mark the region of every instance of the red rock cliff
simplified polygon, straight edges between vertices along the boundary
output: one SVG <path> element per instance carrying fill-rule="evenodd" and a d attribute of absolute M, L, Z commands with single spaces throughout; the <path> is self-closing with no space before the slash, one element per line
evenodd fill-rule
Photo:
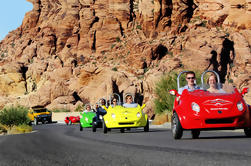
<path fill-rule="evenodd" d="M 152 111 L 152 102 L 155 83 L 163 73 L 175 70 L 179 71 L 184 69 L 197 70 L 213 69 L 218 71 L 223 79 L 227 81 L 231 80 L 240 88 L 251 85 L 251 30 L 251 0 L 246 0 L 28 0 L 34 5 L 33 10 L 26 14 L 22 24 L 18 29 L 9 33 L 0 44 L 0 94 L 0 106 L 9 103 L 14 103 L 29 106 L 42 105 L 51 108 L 64 108 L 74 110 L 80 104 L 89 102 L 94 103 L 100 98 L 107 96 L 113 92 L 124 94 L 128 92 L 136 94 L 136 98 L 146 103 L 148 111 Z M 247 95 L 246 99 L 251 105 L 251 95 Z M 213 57 L 217 57 L 212 63 Z"/>

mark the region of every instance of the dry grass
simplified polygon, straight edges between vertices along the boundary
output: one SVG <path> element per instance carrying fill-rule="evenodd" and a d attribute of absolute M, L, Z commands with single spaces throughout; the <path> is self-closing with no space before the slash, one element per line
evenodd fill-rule
<path fill-rule="evenodd" d="M 28 133 L 32 132 L 32 126 L 26 125 L 12 126 L 14 127 L 10 128 L 4 125 L 0 124 L 0 135 L 11 134 L 9 135 L 14 134 L 19 134 Z"/>
<path fill-rule="evenodd" d="M 172 112 L 164 112 L 166 113 L 158 114 L 156 115 L 152 123 L 154 125 L 159 125 L 163 124 L 167 122 L 171 122 L 171 120 Z"/>
<path fill-rule="evenodd" d="M 7 127 L 1 124 L 0 125 L 0 135 L 7 133 L 8 129 Z"/>

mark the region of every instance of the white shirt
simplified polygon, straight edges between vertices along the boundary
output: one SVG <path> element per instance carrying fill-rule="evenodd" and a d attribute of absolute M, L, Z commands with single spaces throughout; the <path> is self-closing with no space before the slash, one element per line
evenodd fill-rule
<path fill-rule="evenodd" d="M 183 91 L 183 90 L 188 89 L 186 90 L 191 91 L 201 89 L 199 86 L 195 85 L 194 88 L 194 89 L 189 88 L 189 86 L 187 85 L 181 88 L 179 88 L 178 93 L 181 95 Z"/>
<path fill-rule="evenodd" d="M 135 108 L 139 105 L 137 103 L 133 103 L 129 104 L 128 103 L 124 103 L 123 106 L 123 107 L 128 108 Z"/>

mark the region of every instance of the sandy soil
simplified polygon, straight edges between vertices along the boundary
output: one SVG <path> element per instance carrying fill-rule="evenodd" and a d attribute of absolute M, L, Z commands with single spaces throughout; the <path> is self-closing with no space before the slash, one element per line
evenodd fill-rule
<path fill-rule="evenodd" d="M 53 111 L 52 116 L 52 121 L 64 121 L 65 117 L 68 116 L 79 116 L 80 114 L 80 112 L 62 112 L 54 113 Z"/>

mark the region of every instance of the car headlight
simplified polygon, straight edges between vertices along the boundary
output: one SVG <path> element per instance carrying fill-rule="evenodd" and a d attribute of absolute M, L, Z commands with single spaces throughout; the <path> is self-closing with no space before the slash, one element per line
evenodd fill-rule
<path fill-rule="evenodd" d="M 102 115 L 99 115 L 99 119 L 103 119 Z"/>
<path fill-rule="evenodd" d="M 243 102 L 238 102 L 237 105 L 237 107 L 239 111 L 243 111 L 244 107 L 242 103 Z"/>
<path fill-rule="evenodd" d="M 85 121 L 88 121 L 88 119 L 89 118 L 85 117 Z"/>
<path fill-rule="evenodd" d="M 141 116 L 139 112 L 135 115 L 139 118 L 141 117 L 139 116 Z"/>
<path fill-rule="evenodd" d="M 194 102 L 190 105 L 192 106 L 192 110 L 198 113 L 199 111 L 200 113 L 200 108 L 198 104 Z"/>
<path fill-rule="evenodd" d="M 116 116 L 113 112 L 111 115 L 112 118 L 115 118 Z"/>

